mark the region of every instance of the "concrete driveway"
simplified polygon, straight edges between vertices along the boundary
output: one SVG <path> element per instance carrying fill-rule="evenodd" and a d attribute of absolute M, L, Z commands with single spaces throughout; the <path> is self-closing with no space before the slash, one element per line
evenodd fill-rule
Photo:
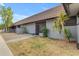
<path fill-rule="evenodd" d="M 13 42 L 25 39 L 32 37 L 34 37 L 34 35 L 26 34 L 22 34 L 10 33 L 1 33 L 2 36 L 7 43 L 9 42 Z"/>

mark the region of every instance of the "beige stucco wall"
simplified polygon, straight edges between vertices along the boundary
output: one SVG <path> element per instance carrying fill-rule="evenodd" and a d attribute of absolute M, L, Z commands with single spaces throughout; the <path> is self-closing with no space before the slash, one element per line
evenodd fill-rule
<path fill-rule="evenodd" d="M 35 34 L 35 23 L 31 23 L 29 24 L 23 25 L 22 24 L 20 28 L 16 27 L 16 33 L 24 33 L 24 29 L 22 28 L 26 28 L 26 31 L 31 34 Z"/>
<path fill-rule="evenodd" d="M 54 25 L 52 20 L 47 20 L 46 23 L 46 27 L 47 27 L 49 31 L 48 35 L 50 38 L 63 39 L 64 35 L 63 37 L 63 33 L 60 34 L 59 32 L 55 30 Z"/>
<path fill-rule="evenodd" d="M 29 23 L 31 24 L 21 25 L 21 30 L 23 33 L 23 27 L 26 28 L 26 31 L 31 34 L 35 34 L 35 23 Z"/>
<path fill-rule="evenodd" d="M 48 36 L 51 38 L 62 39 L 64 39 L 64 34 L 62 32 L 61 34 L 57 31 L 55 30 L 54 25 L 53 23 L 55 23 L 51 20 L 47 20 L 46 22 L 46 26 L 49 30 Z M 76 40 L 77 38 L 77 26 L 65 26 L 65 28 L 69 29 L 71 31 L 73 38 L 71 39 Z"/>
<path fill-rule="evenodd" d="M 35 28 L 36 30 L 35 25 L 35 23 L 29 23 L 31 24 L 27 24 L 26 27 L 28 33 L 35 34 Z"/>
<path fill-rule="evenodd" d="M 23 32 L 22 28 L 20 28 L 16 27 L 16 33 L 21 34 L 19 33 L 23 33 Z"/>
<path fill-rule="evenodd" d="M 65 28 L 69 29 L 72 35 L 72 38 L 73 40 L 77 40 L 77 26 L 65 26 Z"/>

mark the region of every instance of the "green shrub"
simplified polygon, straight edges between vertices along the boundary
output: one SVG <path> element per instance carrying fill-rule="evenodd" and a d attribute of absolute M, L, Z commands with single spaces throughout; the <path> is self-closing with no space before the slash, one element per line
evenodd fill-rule
<path fill-rule="evenodd" d="M 48 29 L 45 27 L 42 31 L 44 37 L 48 37 Z"/>
<path fill-rule="evenodd" d="M 64 32 L 65 36 L 69 41 L 70 43 L 70 39 L 72 38 L 72 35 L 69 29 L 64 29 Z"/>

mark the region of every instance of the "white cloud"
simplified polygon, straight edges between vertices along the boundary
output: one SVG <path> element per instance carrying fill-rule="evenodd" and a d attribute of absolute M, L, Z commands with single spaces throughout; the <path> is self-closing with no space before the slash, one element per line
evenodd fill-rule
<path fill-rule="evenodd" d="M 4 3 L 0 3 L 1 6 L 5 6 L 5 4 Z"/>
<path fill-rule="evenodd" d="M 13 16 L 13 22 L 16 22 L 25 18 L 29 16 L 25 15 L 15 14 Z"/>

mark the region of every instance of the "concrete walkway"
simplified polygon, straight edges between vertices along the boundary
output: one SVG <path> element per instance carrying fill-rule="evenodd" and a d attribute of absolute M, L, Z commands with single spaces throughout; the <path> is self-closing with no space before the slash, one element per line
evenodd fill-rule
<path fill-rule="evenodd" d="M 2 35 L 6 42 L 6 43 L 19 41 L 22 40 L 29 38 L 34 37 L 34 35 L 26 34 L 22 34 L 10 33 L 4 33 L 0 34 Z"/>
<path fill-rule="evenodd" d="M 21 34 L 11 33 L 0 33 L 0 56 L 12 56 L 13 55 L 9 48 L 8 47 L 6 43 L 14 42 L 18 41 L 32 37 L 34 37 L 34 35 L 25 34 Z"/>
<path fill-rule="evenodd" d="M 12 54 L 5 42 L 3 38 L 2 37 L 1 35 L 0 37 L 0 56 L 12 56 Z"/>
<path fill-rule="evenodd" d="M 6 41 L 6 43 L 15 42 L 26 39 L 33 37 L 35 36 L 29 35 L 23 35 L 25 36 L 21 35 L 23 36 L 20 35 L 20 38 L 18 35 L 18 38 L 13 38 L 10 40 Z"/>

